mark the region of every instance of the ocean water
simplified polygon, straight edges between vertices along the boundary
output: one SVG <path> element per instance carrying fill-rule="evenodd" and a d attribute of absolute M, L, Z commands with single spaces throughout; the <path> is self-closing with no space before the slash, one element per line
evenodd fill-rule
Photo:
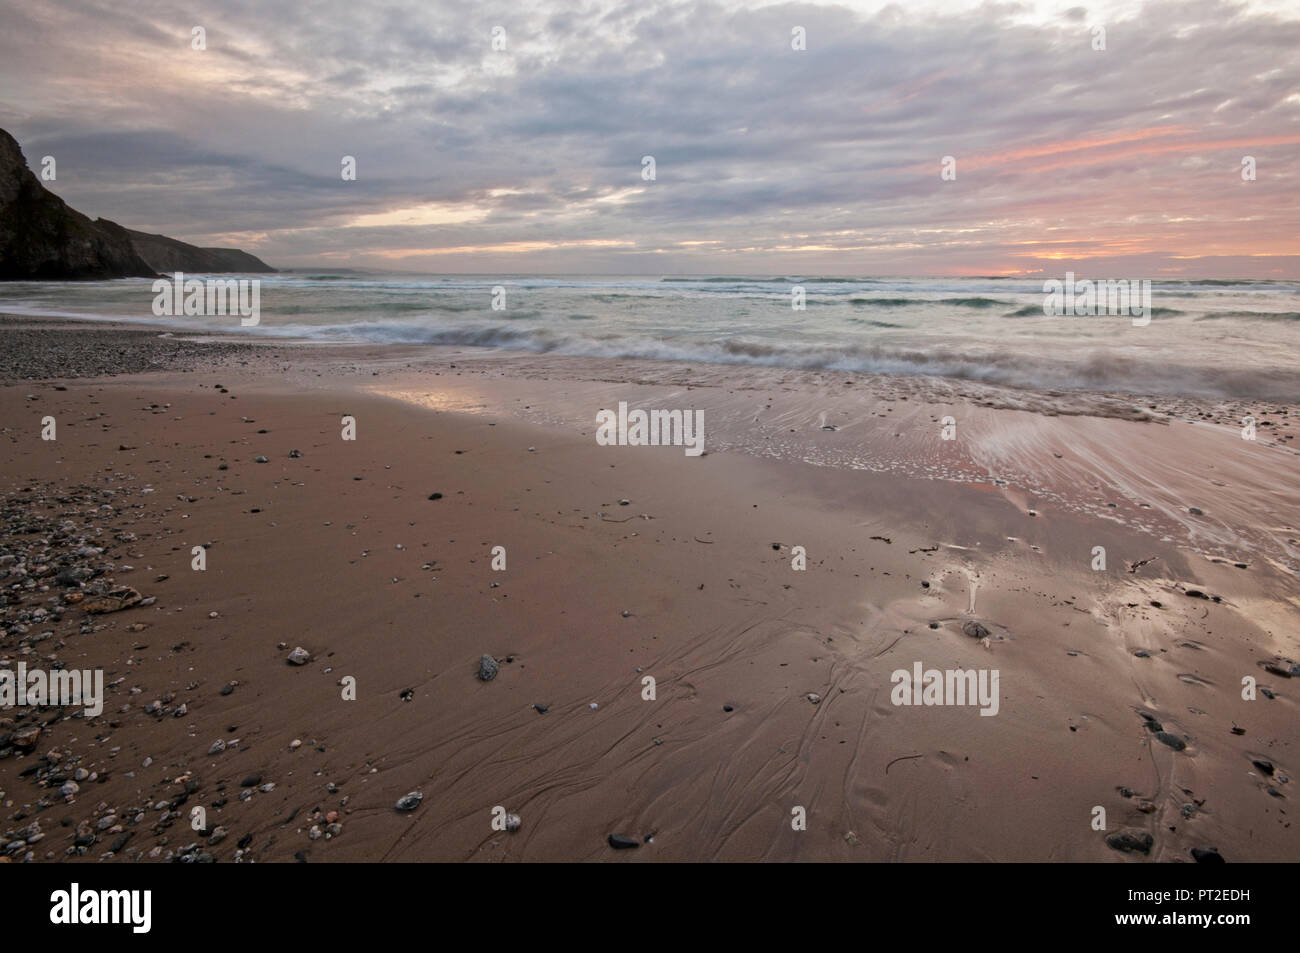
<path fill-rule="evenodd" d="M 154 294 L 147 278 L 83 283 L 0 283 L 0 311 L 174 324 L 255 336 L 292 336 L 334 341 L 470 346 L 562 354 L 954 377 L 1036 389 L 1300 401 L 1300 281 L 1153 280 L 1151 321 L 1140 328 L 1127 315 L 1044 317 L 1043 278 L 736 277 L 440 276 L 321 271 L 254 276 L 260 280 L 260 325 L 244 328 L 235 316 L 157 318 L 152 313 Z M 791 291 L 797 284 L 807 292 L 805 310 L 793 309 Z M 504 309 L 493 310 L 495 288 L 504 288 Z"/>

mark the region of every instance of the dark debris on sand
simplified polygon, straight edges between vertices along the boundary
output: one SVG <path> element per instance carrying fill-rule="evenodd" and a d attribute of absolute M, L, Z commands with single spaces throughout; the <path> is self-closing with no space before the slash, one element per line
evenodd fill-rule
<path fill-rule="evenodd" d="M 160 328 L 139 329 L 107 324 L 102 326 L 87 322 L 60 324 L 35 324 L 28 318 L 0 315 L 0 382 L 84 378 L 192 368 L 201 363 L 221 363 L 230 358 L 248 358 L 255 353 L 265 354 L 265 345 L 249 342 L 195 340 L 205 335 L 171 331 Z"/>

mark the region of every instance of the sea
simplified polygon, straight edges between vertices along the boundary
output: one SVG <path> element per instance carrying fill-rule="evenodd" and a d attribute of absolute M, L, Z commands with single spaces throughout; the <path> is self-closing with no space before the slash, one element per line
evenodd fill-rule
<path fill-rule="evenodd" d="M 259 275 L 186 276 L 254 279 L 260 282 L 259 324 L 244 328 L 237 316 L 157 317 L 150 278 L 89 282 L 14 282 L 0 284 L 0 312 L 192 326 L 197 330 L 329 341 L 445 345 L 559 354 L 947 377 L 1036 389 L 1300 402 L 1300 280 L 1157 279 L 1151 282 L 1150 321 L 1136 321 L 1128 314 L 1044 315 L 1045 276 L 932 278 L 804 276 L 574 276 L 402 274 L 322 269 Z"/>

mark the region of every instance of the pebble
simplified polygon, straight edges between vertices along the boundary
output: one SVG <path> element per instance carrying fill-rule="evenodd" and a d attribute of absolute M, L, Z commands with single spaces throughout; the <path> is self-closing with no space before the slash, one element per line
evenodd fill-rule
<path fill-rule="evenodd" d="M 619 834 L 610 834 L 608 837 L 608 843 L 611 848 L 618 850 L 638 848 L 640 845 L 639 841 L 634 838 Z"/>
<path fill-rule="evenodd" d="M 1109 834 L 1105 839 L 1108 846 L 1115 850 L 1127 853 L 1133 851 L 1148 854 L 1154 842 L 1152 835 L 1144 831 L 1126 830 Z"/>
<path fill-rule="evenodd" d="M 494 657 L 487 654 L 482 654 L 480 660 L 478 679 L 485 681 L 490 681 L 495 678 L 499 671 L 499 665 Z"/>
<path fill-rule="evenodd" d="M 412 811 L 419 805 L 423 797 L 422 793 L 417 791 L 413 791 L 408 793 L 398 800 L 395 806 L 398 811 Z"/>
<path fill-rule="evenodd" d="M 1186 743 L 1175 735 L 1166 731 L 1157 731 L 1155 735 L 1157 739 L 1169 747 L 1176 751 L 1183 751 L 1186 747 Z"/>
<path fill-rule="evenodd" d="M 308 663 L 311 657 L 307 650 L 300 646 L 294 648 L 287 657 L 287 662 L 293 665 L 300 666 Z"/>
<path fill-rule="evenodd" d="M 962 632 L 967 636 L 976 639 L 982 639 L 990 637 L 990 632 L 984 625 L 977 621 L 972 620 L 964 623 L 962 627 Z"/>

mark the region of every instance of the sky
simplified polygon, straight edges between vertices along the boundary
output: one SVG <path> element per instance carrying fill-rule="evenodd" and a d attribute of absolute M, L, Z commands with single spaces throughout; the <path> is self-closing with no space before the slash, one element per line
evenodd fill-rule
<path fill-rule="evenodd" d="M 583 0 L 535 3 L 327 0 L 200 3 L 0 0 L 0 125 L 18 139 L 32 168 L 53 155 L 57 179 L 45 184 L 83 213 L 200 244 L 242 247 L 277 267 L 349 267 L 444 273 L 887 275 L 1080 275 L 1099 277 L 1300 277 L 1300 1 L 1162 0 L 1084 5 L 1056 2 L 771 3 Z M 355 158 L 356 179 L 343 178 L 344 156 Z"/>

